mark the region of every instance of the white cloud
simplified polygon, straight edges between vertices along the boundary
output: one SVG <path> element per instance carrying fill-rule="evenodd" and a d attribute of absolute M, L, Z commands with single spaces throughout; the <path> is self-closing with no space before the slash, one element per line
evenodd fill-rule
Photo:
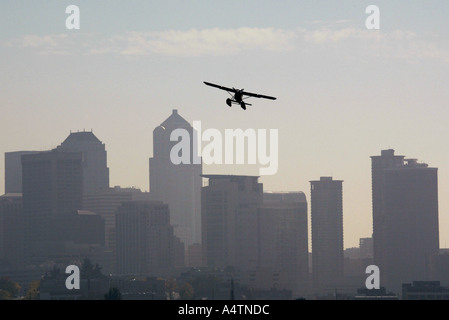
<path fill-rule="evenodd" d="M 146 54 L 153 53 L 174 56 L 226 55 L 239 53 L 248 50 L 279 51 L 289 50 L 293 48 L 292 44 L 296 36 L 295 32 L 281 29 L 263 28 L 255 28 L 221 29 L 216 28 L 202 30 L 192 29 L 185 31 L 173 30 L 158 32 L 151 32 L 143 33 L 135 32 L 131 33 L 126 37 L 121 37 L 116 40 L 124 41 L 125 48 L 119 53 L 123 54 Z"/>
<path fill-rule="evenodd" d="M 26 35 L 21 39 L 20 43 L 22 47 L 40 47 L 47 46 L 54 47 L 60 45 L 62 41 L 63 41 L 69 37 L 65 34 L 60 34 L 56 35 L 47 35 L 43 36 L 31 35 Z"/>
<path fill-rule="evenodd" d="M 347 40 L 360 40 L 377 41 L 381 41 L 385 39 L 384 33 L 377 31 L 369 31 L 365 29 L 348 28 L 336 29 L 322 28 L 317 30 L 304 32 L 304 41 L 310 42 L 318 44 L 329 43 L 335 43 Z"/>
<path fill-rule="evenodd" d="M 333 21 L 319 20 L 315 20 L 307 22 L 305 22 L 311 24 L 316 25 L 320 25 L 333 26 L 337 26 L 339 25 L 352 23 L 352 21 L 351 20 L 343 19 L 341 20 Z"/>
<path fill-rule="evenodd" d="M 447 41 L 436 37 L 432 39 L 421 37 L 415 33 L 404 30 L 397 30 L 389 32 L 381 30 L 368 30 L 364 28 L 344 27 L 345 21 L 341 21 L 341 27 L 331 27 L 324 26 L 313 29 L 295 29 L 291 30 L 270 28 L 248 28 L 226 29 L 215 28 L 209 29 L 171 30 L 156 32 L 132 32 L 120 35 L 106 36 L 95 34 L 86 34 L 78 33 L 74 35 L 61 34 L 40 36 L 36 35 L 26 35 L 20 38 L 3 41 L 0 45 L 11 48 L 15 47 L 33 50 L 41 54 L 112 54 L 128 56 L 136 56 L 156 54 L 177 57 L 236 55 L 248 51 L 259 52 L 290 51 L 308 47 L 320 50 L 331 50 L 336 47 L 348 50 L 364 48 L 370 54 L 384 58 L 399 58 L 414 62 L 418 59 L 431 59 L 446 63 L 449 62 L 449 45 Z"/>

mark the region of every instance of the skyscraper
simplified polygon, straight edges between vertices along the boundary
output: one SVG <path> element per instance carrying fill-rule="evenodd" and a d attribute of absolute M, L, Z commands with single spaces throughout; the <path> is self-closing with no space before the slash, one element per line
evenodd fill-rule
<path fill-rule="evenodd" d="M 161 202 L 143 201 L 128 201 L 123 203 L 118 207 L 116 216 L 117 244 L 116 265 L 118 274 L 135 274 L 140 275 L 163 276 L 170 275 L 176 266 L 177 257 L 180 253 L 179 247 L 180 243 L 178 238 L 174 236 L 172 227 L 170 223 L 169 207 Z"/>
<path fill-rule="evenodd" d="M 194 138 L 194 131 L 191 125 L 183 118 L 178 113 L 176 108 L 169 117 L 159 126 L 154 129 L 153 134 L 153 156 L 150 160 L 150 191 L 154 200 L 158 200 L 168 204 L 170 211 L 170 215 L 171 223 L 174 228 L 175 235 L 178 236 L 187 248 L 191 245 L 197 243 L 201 243 L 201 191 L 202 181 L 201 177 L 202 169 L 201 159 L 195 159 L 194 150 L 194 145 L 197 143 Z M 190 137 L 189 146 L 189 163 L 174 164 L 170 156 L 172 149 L 179 141 L 171 141 L 172 132 L 177 129 L 182 129 L 186 131 Z"/>
<path fill-rule="evenodd" d="M 385 251 L 388 246 L 386 234 L 386 215 L 384 207 L 385 185 L 384 175 L 386 170 L 388 169 L 402 166 L 404 162 L 404 156 L 400 155 L 395 155 L 393 149 L 389 149 L 387 150 L 382 150 L 380 156 L 371 156 L 372 192 L 372 201 L 373 223 L 373 256 L 374 264 L 378 266 L 382 272 L 386 271 Z M 381 276 L 381 285 L 383 280 Z"/>
<path fill-rule="evenodd" d="M 84 195 L 83 200 L 83 209 L 97 213 L 105 220 L 105 248 L 115 256 L 116 252 L 116 209 L 124 202 L 136 200 L 141 197 L 148 195 L 150 193 L 142 193 L 140 189 L 130 188 L 121 188 L 117 186 L 115 187 L 101 190 L 90 194 Z M 117 260 L 114 258 L 113 263 Z"/>
<path fill-rule="evenodd" d="M 332 177 L 322 177 L 317 181 L 310 181 L 311 185 L 311 214 L 312 236 L 312 273 L 314 286 L 319 289 L 333 289 L 332 285 L 342 279 L 344 271 L 343 222 L 342 187 L 343 180 L 333 180 Z"/>
<path fill-rule="evenodd" d="M 202 188 L 202 235 L 203 257 L 209 267 L 225 268 L 229 266 L 236 267 L 242 270 L 254 270 L 258 265 L 258 210 L 263 202 L 263 185 L 259 183 L 257 176 L 217 175 L 202 175 L 208 179 L 209 185 Z"/>
<path fill-rule="evenodd" d="M 107 166 L 107 153 L 105 149 L 105 144 L 100 141 L 92 132 L 84 131 L 80 132 L 71 132 L 69 136 L 63 141 L 63 143 L 56 148 L 58 151 L 71 152 L 82 152 L 83 185 L 83 194 L 91 194 L 97 191 L 109 188 L 109 169 Z"/>
<path fill-rule="evenodd" d="M 83 196 L 83 209 L 91 211 L 96 213 L 105 219 L 105 245 L 107 249 L 114 250 L 115 246 L 115 215 L 116 209 L 120 206 L 122 202 L 134 200 L 133 195 L 142 192 L 138 189 L 114 187 L 106 189 L 89 194 Z"/>
<path fill-rule="evenodd" d="M 38 153 L 40 151 L 18 151 L 14 152 L 5 152 L 5 194 L 12 193 L 22 193 L 22 170 L 21 157 L 22 155 Z"/>
<path fill-rule="evenodd" d="M 48 257 L 50 248 L 56 244 L 51 242 L 51 227 L 53 218 L 73 214 L 82 207 L 82 156 L 81 152 L 61 152 L 54 150 L 51 151 L 22 156 L 23 190 L 24 236 L 25 259 L 27 263 L 41 263 Z"/>
<path fill-rule="evenodd" d="M 386 279 L 386 287 L 399 294 L 402 284 L 407 282 L 428 280 L 428 271 L 430 258 L 439 252 L 438 200 L 437 168 L 430 168 L 427 164 L 419 163 L 414 159 L 405 159 L 405 165 L 385 170 L 384 183 L 385 240 L 388 245 L 384 249 L 386 268 L 380 272 Z"/>
<path fill-rule="evenodd" d="M 0 269 L 13 270 L 21 269 L 24 267 L 23 262 L 23 215 L 22 194 L 6 194 L 0 197 Z"/>
<path fill-rule="evenodd" d="M 279 276 L 279 288 L 292 290 L 295 293 L 303 295 L 308 289 L 308 232 L 307 201 L 304 192 L 264 192 L 263 197 L 263 204 L 260 208 L 258 214 L 258 239 L 259 268 L 265 268 L 270 267 L 274 269 Z"/>

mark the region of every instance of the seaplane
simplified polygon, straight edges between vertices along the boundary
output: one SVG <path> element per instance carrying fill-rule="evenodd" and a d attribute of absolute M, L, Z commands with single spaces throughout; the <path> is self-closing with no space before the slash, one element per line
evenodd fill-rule
<path fill-rule="evenodd" d="M 251 97 L 268 99 L 272 100 L 276 100 L 276 98 L 275 97 L 244 91 L 244 89 L 240 89 L 230 88 L 223 86 L 204 81 L 204 85 L 205 84 L 212 87 L 227 91 L 231 96 L 231 98 L 227 98 L 226 100 L 226 104 L 231 108 L 233 104 L 237 104 L 240 105 L 243 110 L 247 110 L 246 109 L 247 106 L 251 106 L 253 105 L 246 102 L 244 102 L 244 100 Z"/>

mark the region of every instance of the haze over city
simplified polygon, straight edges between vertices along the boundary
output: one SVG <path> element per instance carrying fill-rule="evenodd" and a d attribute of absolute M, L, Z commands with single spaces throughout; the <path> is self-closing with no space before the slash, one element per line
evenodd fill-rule
<path fill-rule="evenodd" d="M 153 156 L 152 131 L 176 109 L 189 122 L 200 120 L 204 129 L 215 128 L 223 132 L 227 128 L 279 129 L 279 166 L 277 174 L 259 178 L 265 190 L 280 191 L 302 191 L 310 198 L 310 181 L 326 175 L 343 181 L 344 248 L 358 246 L 359 238 L 372 236 L 371 174 L 370 156 L 377 155 L 384 149 L 394 149 L 396 154 L 418 159 L 438 169 L 440 248 L 446 248 L 449 241 L 449 193 L 448 112 L 449 4 L 442 1 L 326 1 L 315 2 L 303 1 L 196 1 L 113 1 L 103 2 L 77 1 L 81 15 L 80 30 L 67 30 L 65 9 L 72 1 L 48 1 L 44 3 L 24 1 L 4 1 L 0 15 L 0 84 L 2 88 L 0 125 L 4 137 L 0 141 L 0 153 L 27 150 L 48 150 L 56 147 L 72 132 L 92 130 L 106 147 L 111 186 L 134 187 L 149 191 L 148 159 Z M 203 80 L 278 97 L 276 101 L 252 100 L 253 105 L 243 112 L 237 105 L 230 109 L 225 103 L 226 93 L 206 87 Z M 203 166 L 203 173 L 258 175 L 259 165 Z M 381 11 L 380 30 L 367 30 L 365 8 L 375 3 Z M 4 158 L 0 162 L 0 181 L 4 180 Z M 0 194 L 4 194 L 4 185 L 0 182 Z"/>

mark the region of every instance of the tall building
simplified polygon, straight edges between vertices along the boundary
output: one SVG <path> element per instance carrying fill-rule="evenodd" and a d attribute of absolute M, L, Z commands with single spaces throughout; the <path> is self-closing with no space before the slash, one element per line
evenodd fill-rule
<path fill-rule="evenodd" d="M 98 213 L 105 221 L 105 243 L 106 249 L 115 250 L 115 214 L 117 209 L 123 202 L 135 200 L 137 194 L 143 193 L 139 189 L 129 188 L 122 188 L 117 186 L 112 188 L 103 189 L 93 193 L 83 195 L 83 209 Z"/>
<path fill-rule="evenodd" d="M 122 274 L 129 274 L 153 276 L 169 276 L 176 266 L 177 268 L 178 256 L 184 256 L 181 244 L 178 238 L 174 236 L 172 227 L 170 224 L 170 216 L 168 206 L 162 202 L 142 201 L 131 201 L 124 202 L 118 207 L 116 215 L 117 243 L 117 250 L 116 259 L 117 273 Z"/>
<path fill-rule="evenodd" d="M 18 270 L 23 269 L 23 238 L 24 234 L 23 225 L 23 215 L 22 194 L 6 194 L 0 197 L 0 270 Z"/>
<path fill-rule="evenodd" d="M 385 182 L 384 178 L 385 170 L 403 165 L 405 156 L 399 155 L 394 155 L 395 152 L 392 148 L 387 150 L 382 150 L 380 156 L 371 156 L 372 192 L 372 201 L 373 223 L 373 254 L 374 264 L 378 266 L 382 272 L 386 271 L 386 258 L 385 254 L 388 244 L 386 234 L 386 215 L 384 207 L 385 187 Z M 381 278 L 381 284 L 382 282 L 382 276 Z"/>
<path fill-rule="evenodd" d="M 27 263 L 38 264 L 46 260 L 49 254 L 50 250 L 55 244 L 51 240 L 51 236 L 50 232 L 53 218 L 72 214 L 81 208 L 82 202 L 82 154 L 79 152 L 74 153 L 68 152 L 61 152 L 54 150 L 51 151 L 22 156 L 23 190 L 24 241 L 25 257 Z"/>
<path fill-rule="evenodd" d="M 116 260 L 115 258 L 116 250 L 116 214 L 117 208 L 124 202 L 149 198 L 149 193 L 141 192 L 141 189 L 131 188 L 123 188 L 116 186 L 115 187 L 101 190 L 83 196 L 83 209 L 96 213 L 104 219 L 105 223 L 105 228 L 104 233 L 105 237 L 104 241 L 106 250 L 112 254 L 113 258 L 111 263 L 115 264 Z M 115 266 L 114 264 L 112 270 L 115 274 Z"/>
<path fill-rule="evenodd" d="M 437 168 L 432 168 L 423 163 L 419 163 L 414 159 L 405 159 L 404 165 L 385 170 L 384 183 L 385 239 L 388 245 L 384 250 L 386 266 L 383 274 L 386 278 L 388 288 L 396 293 L 400 292 L 402 284 L 407 282 L 428 280 L 429 262 L 433 256 L 439 253 L 438 197 Z"/>
<path fill-rule="evenodd" d="M 109 188 L 109 169 L 107 166 L 107 153 L 105 149 L 105 144 L 100 141 L 92 132 L 84 131 L 80 132 L 71 132 L 69 136 L 56 148 L 58 151 L 71 152 L 82 152 L 83 186 L 83 194 L 89 194 Z"/>
<path fill-rule="evenodd" d="M 39 153 L 36 151 L 17 151 L 15 152 L 5 152 L 5 194 L 22 193 L 22 170 L 21 157 L 22 155 Z"/>
<path fill-rule="evenodd" d="M 308 288 L 308 232 L 307 201 L 304 192 L 264 192 L 263 197 L 263 205 L 259 208 L 258 217 L 258 245 L 259 261 L 258 268 L 262 269 L 271 268 L 279 275 L 278 288 L 292 290 L 295 294 L 304 295 Z"/>
<path fill-rule="evenodd" d="M 312 237 L 312 274 L 314 287 L 320 290 L 334 290 L 332 286 L 342 279 L 344 272 L 343 220 L 342 187 L 343 180 L 333 180 L 332 177 L 322 177 L 317 181 L 310 181 L 311 185 L 311 215 Z"/>
<path fill-rule="evenodd" d="M 201 191 L 202 181 L 201 177 L 202 169 L 201 158 L 198 159 L 194 153 L 197 141 L 194 138 L 194 131 L 191 125 L 183 118 L 178 114 L 177 110 L 173 110 L 172 114 L 159 126 L 154 129 L 153 134 L 153 157 L 149 160 L 150 180 L 150 189 L 153 199 L 167 203 L 169 207 L 171 223 L 174 228 L 175 235 L 180 238 L 187 248 L 193 244 L 201 243 Z M 178 141 L 171 141 L 172 132 L 177 129 L 184 129 L 189 135 L 190 141 L 181 141 L 188 144 L 190 148 L 189 163 L 174 164 L 171 159 L 170 155 L 173 147 L 179 143 Z"/>
<path fill-rule="evenodd" d="M 110 272 L 112 265 L 112 257 L 110 253 L 106 253 L 104 249 L 104 238 L 105 223 L 103 218 L 96 213 L 85 210 L 77 210 L 63 215 L 58 215 L 51 218 L 49 222 L 48 236 L 49 244 L 46 250 L 47 256 L 47 263 L 53 263 L 62 265 L 66 265 L 76 263 L 78 266 L 84 258 L 88 258 L 97 263 L 101 262 L 103 271 Z"/>
<path fill-rule="evenodd" d="M 225 268 L 229 266 L 236 267 L 242 270 L 253 270 L 257 268 L 258 262 L 258 211 L 263 202 L 263 185 L 259 183 L 257 176 L 217 175 L 203 175 L 208 181 L 208 186 L 202 187 L 202 237 L 203 259 L 209 267 Z"/>

